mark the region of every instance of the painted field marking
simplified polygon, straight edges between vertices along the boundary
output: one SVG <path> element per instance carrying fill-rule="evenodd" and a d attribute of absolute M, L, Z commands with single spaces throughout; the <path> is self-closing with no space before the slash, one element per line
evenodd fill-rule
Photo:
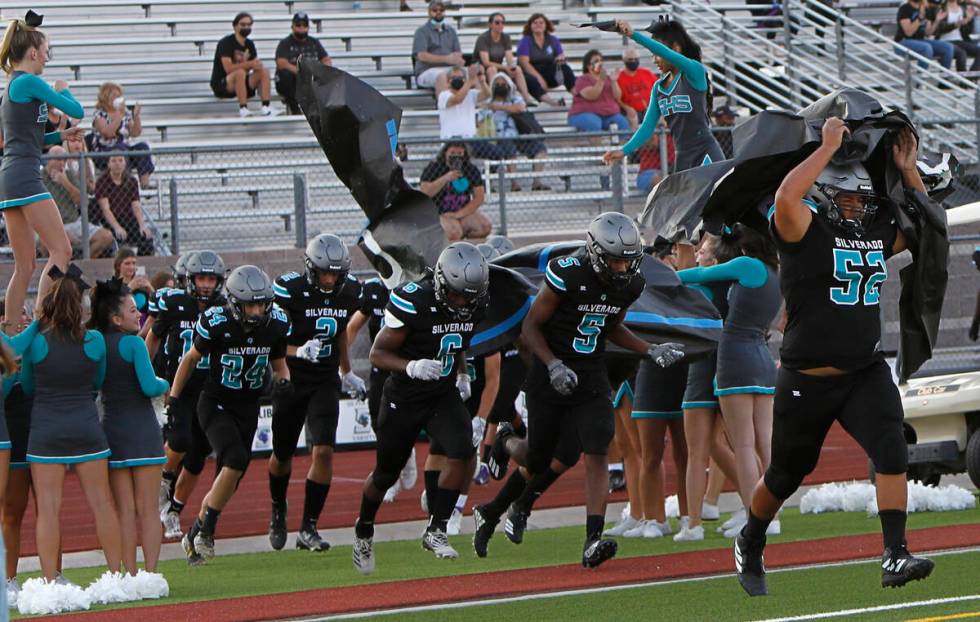
<path fill-rule="evenodd" d="M 980 594 L 973 595 L 935 599 L 869 607 L 810 614 L 788 617 L 774 618 L 758 621 L 759 622 L 793 622 L 844 617 L 887 611 L 891 611 L 960 602 L 980 600 Z M 927 618 L 931 620 L 938 620 L 953 619 L 950 617 L 942 617 L 938 618 Z"/>
<path fill-rule="evenodd" d="M 323 617 L 305 618 L 305 622 L 326 622 L 336 620 L 346 620 L 420 612 L 438 611 L 514 603 L 532 600 L 559 598 L 604 592 L 617 591 L 730 578 L 735 574 L 730 572 L 718 574 L 667 580 L 650 581 L 641 583 L 583 588 L 545 593 L 538 593 L 461 602 L 442 603 L 333 615 Z M 795 571 L 865 564 L 878 561 L 878 557 L 863 559 L 785 567 L 766 571 L 768 575 Z M 789 618 L 781 618 L 759 622 L 787 622 L 799 620 L 809 620 L 845 616 L 849 612 L 829 612 Z M 972 547 L 931 552 L 923 551 L 933 557 L 980 552 L 980 547 Z M 980 594 L 922 602 L 918 606 L 961 601 L 980 600 Z M 913 605 L 909 603 L 850 611 L 855 612 L 870 612 L 881 610 L 904 608 Z"/>
<path fill-rule="evenodd" d="M 970 613 L 964 613 L 933 617 L 908 620 L 905 622 L 937 622 L 949 620 L 969 618 L 980 617 L 980 612 L 974 612 Z"/>

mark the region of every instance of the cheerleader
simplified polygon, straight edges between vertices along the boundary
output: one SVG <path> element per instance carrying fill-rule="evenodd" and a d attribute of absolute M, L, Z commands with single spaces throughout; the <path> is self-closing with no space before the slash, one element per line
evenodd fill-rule
<path fill-rule="evenodd" d="M 92 295 L 92 315 L 87 327 L 101 331 L 106 343 L 106 375 L 101 394 L 105 414 L 102 423 L 111 453 L 109 480 L 120 517 L 123 565 L 131 575 L 138 575 L 136 556 L 138 522 L 146 569 L 147 573 L 155 573 L 162 539 L 162 526 L 158 518 L 157 499 L 162 467 L 165 461 L 161 432 L 150 398 L 166 393 L 170 384 L 155 375 L 144 341 L 138 337 L 140 313 L 130 290 L 116 278 L 98 283 Z"/>

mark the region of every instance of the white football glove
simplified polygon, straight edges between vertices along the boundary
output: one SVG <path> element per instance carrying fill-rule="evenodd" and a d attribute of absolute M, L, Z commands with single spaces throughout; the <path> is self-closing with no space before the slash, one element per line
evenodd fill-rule
<path fill-rule="evenodd" d="M 414 379 L 426 381 L 434 381 L 439 380 L 442 376 L 442 372 L 443 362 L 430 359 L 419 359 L 410 361 L 406 367 L 406 372 L 409 377 Z"/>
<path fill-rule="evenodd" d="M 353 397 L 360 400 L 364 400 L 367 396 L 367 386 L 363 379 L 351 370 L 342 376 L 342 391 Z"/>
<path fill-rule="evenodd" d="M 296 358 L 297 358 L 311 362 L 316 362 L 318 359 L 322 346 L 322 345 L 319 339 L 311 339 L 301 346 L 298 347 L 296 351 Z"/>
<path fill-rule="evenodd" d="M 463 401 L 468 401 L 472 394 L 471 385 L 471 381 L 468 373 L 461 373 L 457 375 L 456 386 Z"/>
<path fill-rule="evenodd" d="M 483 440 L 486 428 L 486 420 L 480 417 L 472 417 L 472 443 L 475 448 L 479 447 Z"/>

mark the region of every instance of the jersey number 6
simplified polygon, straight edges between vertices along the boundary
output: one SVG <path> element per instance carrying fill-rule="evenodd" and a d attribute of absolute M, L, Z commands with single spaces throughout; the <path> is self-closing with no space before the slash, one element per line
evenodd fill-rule
<path fill-rule="evenodd" d="M 439 351 L 437 357 L 443 364 L 441 372 L 441 377 L 446 377 L 451 373 L 455 366 L 455 352 L 463 350 L 463 341 L 461 335 L 456 333 L 445 334 L 441 339 Z"/>

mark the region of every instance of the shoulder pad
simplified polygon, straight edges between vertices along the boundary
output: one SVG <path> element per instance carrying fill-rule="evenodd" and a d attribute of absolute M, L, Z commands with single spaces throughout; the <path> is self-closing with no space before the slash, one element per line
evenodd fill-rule
<path fill-rule="evenodd" d="M 568 256 L 564 257 L 556 258 L 548 262 L 545 271 L 545 277 L 549 285 L 554 289 L 558 291 L 568 291 L 570 282 L 575 277 L 576 271 L 580 269 L 582 265 L 580 259 L 574 256 Z"/>

